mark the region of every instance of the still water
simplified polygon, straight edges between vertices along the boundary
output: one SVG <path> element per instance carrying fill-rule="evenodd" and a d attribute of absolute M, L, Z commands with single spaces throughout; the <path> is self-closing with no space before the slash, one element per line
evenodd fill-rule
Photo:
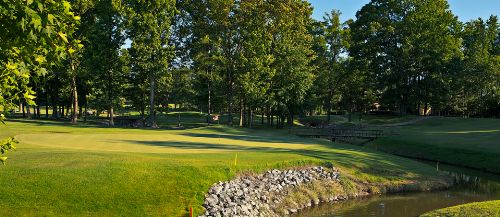
<path fill-rule="evenodd" d="M 328 217 L 411 217 L 418 216 L 426 212 L 436 209 L 468 203 L 500 199 L 500 176 L 452 166 L 440 165 L 440 170 L 445 171 L 455 178 L 456 186 L 449 190 L 433 192 L 392 194 L 388 195 L 375 196 L 330 204 L 325 204 L 302 211 L 296 216 L 305 217 L 315 217 L 319 216 Z"/>

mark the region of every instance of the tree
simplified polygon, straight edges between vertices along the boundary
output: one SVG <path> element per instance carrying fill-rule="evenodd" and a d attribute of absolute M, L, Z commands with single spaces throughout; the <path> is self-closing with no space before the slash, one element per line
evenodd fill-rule
<path fill-rule="evenodd" d="M 71 12 L 71 4 L 67 1 L 60 1 L 47 4 L 42 1 L 33 0 L 28 2 L 22 1 L 13 1 L 8 4 L 1 4 L 0 26 L 3 31 L 0 37 L 0 62 L 0 85 L 1 89 L 0 100 L 0 113 L 13 106 L 14 102 L 21 96 L 30 104 L 33 104 L 34 93 L 28 85 L 32 74 L 37 75 L 44 75 L 48 72 L 46 68 L 57 64 L 71 53 L 75 51 L 77 46 L 75 41 L 67 40 L 75 31 L 80 18 Z"/>
<path fill-rule="evenodd" d="M 24 100 L 29 104 L 34 105 L 35 93 L 29 85 L 30 79 L 33 75 L 38 76 L 47 74 L 47 67 L 59 64 L 64 59 L 78 48 L 78 42 L 70 39 L 74 33 L 80 18 L 71 11 L 71 4 L 67 1 L 57 1 L 50 3 L 43 1 L 35 0 L 25 1 L 15 0 L 4 4 L 0 4 L 0 27 L 3 31 L 0 35 L 0 110 L 1 117 L 0 118 L 3 124 L 4 118 L 3 113 L 13 107 L 16 101 L 20 100 Z M 7 158 L 2 155 L 8 150 L 14 147 L 15 140 L 11 138 L 0 142 L 1 155 L 0 161 L 4 162 Z"/>
<path fill-rule="evenodd" d="M 498 35 L 500 31 L 498 19 L 496 16 L 492 16 L 486 21 L 479 19 L 470 21 L 465 24 L 462 32 L 463 48 L 462 48 L 464 56 L 462 68 L 455 76 L 454 84 L 455 100 L 454 106 L 457 111 L 461 113 L 466 117 L 470 115 L 476 115 L 480 114 L 494 116 L 498 114 L 493 109 L 498 108 L 499 66 L 499 54 L 495 52 L 495 47 L 498 39 Z"/>
<path fill-rule="evenodd" d="M 194 49 L 192 53 L 193 57 L 200 58 L 197 60 L 217 61 L 217 70 L 218 76 L 224 79 L 225 86 L 223 86 L 226 99 L 229 125 L 233 125 L 233 115 L 235 91 L 235 86 L 237 82 L 238 72 L 237 68 L 239 64 L 239 58 L 242 50 L 241 45 L 241 37 L 237 23 L 236 14 L 239 13 L 238 5 L 239 1 L 229 0 L 215 0 L 213 1 L 191 1 L 192 6 L 190 7 L 189 12 L 192 19 L 193 36 L 192 41 Z M 202 45 L 207 38 L 210 44 Z M 200 65 L 207 65 L 204 62 Z"/>
<path fill-rule="evenodd" d="M 243 1 L 239 7 L 240 10 L 236 17 L 237 23 L 240 29 L 239 34 L 241 38 L 241 54 L 239 55 L 237 68 L 239 72 L 236 76 L 237 91 L 240 99 L 240 126 L 245 126 L 252 127 L 253 121 L 253 111 L 258 107 L 263 107 L 268 104 L 269 98 L 268 94 L 270 90 L 272 80 L 276 73 L 276 69 L 271 67 L 274 61 L 274 57 L 271 52 L 271 46 L 273 39 L 271 32 L 272 25 L 266 21 L 273 19 L 268 11 L 270 5 L 261 0 Z"/>
<path fill-rule="evenodd" d="M 276 74 L 273 78 L 270 89 L 272 92 L 279 118 L 279 126 L 283 127 L 285 118 L 287 118 L 289 126 L 293 125 L 294 114 L 299 107 L 303 102 L 306 94 L 312 84 L 314 77 L 313 71 L 314 67 L 309 64 L 314 58 L 312 47 L 312 36 L 308 30 L 311 20 L 312 9 L 308 3 L 301 1 L 284 0 L 282 1 L 274 1 L 268 2 L 271 26 L 269 31 L 272 36 L 271 53 L 275 59 L 271 67 L 276 70 Z"/>
<path fill-rule="evenodd" d="M 175 11 L 175 0 L 156 0 L 152 1 L 132 0 L 127 1 L 127 23 L 128 21 L 127 35 L 132 42 L 130 50 L 131 62 L 134 70 L 141 72 L 146 73 L 149 80 L 149 116 L 149 125 L 156 128 L 155 101 L 156 85 L 160 75 L 165 73 L 174 55 L 173 48 L 169 45 L 170 32 L 172 21 Z"/>
<path fill-rule="evenodd" d="M 343 24 L 340 21 L 341 12 L 334 10 L 329 14 L 324 17 L 325 29 L 325 39 L 327 47 L 324 55 L 327 61 L 326 70 L 321 71 L 324 73 L 319 74 L 318 80 L 323 81 L 321 87 L 323 90 L 322 96 L 326 105 L 327 117 L 327 122 L 330 123 L 331 117 L 331 112 L 335 98 L 339 99 L 337 91 L 340 89 L 342 79 L 346 78 L 342 72 L 346 72 L 342 67 L 346 65 L 341 63 L 343 62 L 341 55 L 346 53 L 349 47 L 349 31 L 347 23 L 351 21 L 349 21 Z"/>
<path fill-rule="evenodd" d="M 88 76 L 87 78 L 93 81 L 92 83 L 95 100 L 99 101 L 103 108 L 107 109 L 109 118 L 109 125 L 114 126 L 114 110 L 118 103 L 121 94 L 124 77 L 122 70 L 122 62 L 120 48 L 124 44 L 125 38 L 123 33 L 124 29 L 124 20 L 122 5 L 122 1 L 110 0 L 97 0 L 85 20 L 85 24 L 87 29 L 85 36 L 87 45 L 83 57 L 83 64 Z"/>
<path fill-rule="evenodd" d="M 357 13 L 357 20 L 351 24 L 352 42 L 350 52 L 358 72 L 368 72 L 373 79 L 373 93 L 378 93 L 380 101 L 391 109 L 399 109 L 401 114 L 405 113 L 408 107 L 413 105 L 419 108 L 423 104 L 426 111 L 429 104 L 439 106 L 439 102 L 446 93 L 447 82 L 451 59 L 459 58 L 459 39 L 457 35 L 458 20 L 450 11 L 446 0 L 432 1 L 413 1 L 372 0 Z"/>
<path fill-rule="evenodd" d="M 404 6 L 401 1 L 379 0 L 373 0 L 364 6 L 357 12 L 355 21 L 350 24 L 351 34 L 351 45 L 349 49 L 349 54 L 352 58 L 351 64 L 353 72 L 359 75 L 357 81 L 362 81 L 361 78 L 369 76 L 372 82 L 364 82 L 365 89 L 374 89 L 380 93 L 379 100 L 390 108 L 395 108 L 399 107 L 400 113 L 404 113 L 409 93 L 408 82 L 408 76 L 403 66 L 404 59 L 400 45 L 401 43 L 399 34 L 401 29 L 399 25 L 402 19 Z"/>
<path fill-rule="evenodd" d="M 433 106 L 433 110 L 439 110 L 440 101 L 448 94 L 448 83 L 450 78 L 449 73 L 450 62 L 455 58 L 459 58 L 461 54 L 460 50 L 459 25 L 457 17 L 452 13 L 446 0 L 427 0 L 423 1 L 412 1 L 412 5 L 405 9 L 406 13 L 401 23 L 402 33 L 402 41 L 401 46 L 403 50 L 403 55 L 406 60 L 405 68 L 413 81 L 414 99 L 418 107 L 423 104 L 424 108 L 424 116 L 429 106 Z"/>

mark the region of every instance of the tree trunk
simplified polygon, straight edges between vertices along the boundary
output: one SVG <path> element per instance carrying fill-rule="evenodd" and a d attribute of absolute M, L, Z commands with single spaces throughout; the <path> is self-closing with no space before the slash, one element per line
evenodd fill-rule
<path fill-rule="evenodd" d="M 115 106 L 110 105 L 109 109 L 108 109 L 109 125 L 110 126 L 114 126 L 114 109 L 113 107 Z"/>
<path fill-rule="evenodd" d="M 211 102 L 211 86 L 210 79 L 211 77 L 210 74 L 207 80 L 208 97 L 207 107 L 208 115 L 210 116 L 212 111 Z M 208 70 L 207 71 L 208 73 Z"/>
<path fill-rule="evenodd" d="M 264 109 L 265 111 L 264 107 L 261 107 L 261 125 L 264 126 Z"/>
<path fill-rule="evenodd" d="M 242 98 L 240 101 L 240 113 L 239 126 L 242 127 L 243 127 L 244 119 L 244 106 Z"/>
<path fill-rule="evenodd" d="M 155 80 L 154 75 L 150 74 L 150 97 L 149 101 L 150 111 L 150 116 L 149 123 L 150 127 L 156 128 L 157 127 L 155 113 Z"/>
<path fill-rule="evenodd" d="M 109 69 L 108 74 L 108 88 L 107 86 L 108 92 L 108 117 L 109 119 L 108 124 L 109 126 L 113 126 L 115 125 L 114 120 L 114 105 L 113 100 L 114 96 L 113 89 L 113 83 L 112 83 L 114 78 L 113 71 L 112 69 Z"/>
<path fill-rule="evenodd" d="M 49 107 L 48 92 L 46 96 L 45 112 L 45 118 L 48 119 L 49 117 Z"/>
<path fill-rule="evenodd" d="M 85 108 L 83 116 L 84 118 L 84 122 L 88 121 L 87 120 L 88 110 L 88 102 L 87 95 L 85 95 Z"/>
<path fill-rule="evenodd" d="M 21 108 L 22 112 L 22 117 L 25 118 L 26 118 L 25 106 L 23 102 L 21 105 L 22 110 Z"/>
<path fill-rule="evenodd" d="M 39 103 L 36 107 L 36 116 L 39 120 L 40 118 L 40 107 Z"/>
<path fill-rule="evenodd" d="M 230 70 L 228 76 L 229 89 L 228 92 L 228 123 L 231 127 L 233 124 L 233 113 L 232 115 L 233 109 L 233 85 L 232 70 Z"/>
<path fill-rule="evenodd" d="M 28 119 L 31 119 L 31 110 L 29 104 L 26 104 L 27 116 Z"/>
<path fill-rule="evenodd" d="M 73 71 L 75 70 L 74 67 L 73 62 L 71 66 L 72 68 L 73 73 L 72 80 L 72 99 L 73 97 L 72 104 L 72 115 L 71 122 L 72 124 L 76 124 L 77 123 L 78 115 L 78 110 L 79 112 L 78 105 L 77 87 L 76 84 L 76 73 Z"/>
<path fill-rule="evenodd" d="M 252 108 L 253 107 L 249 106 L 248 111 L 249 112 L 247 112 L 249 116 L 248 119 L 248 127 L 251 128 L 252 128 L 253 122 L 253 113 Z"/>
<path fill-rule="evenodd" d="M 424 109 L 423 116 L 427 116 L 428 104 L 429 103 L 425 102 L 424 107 Z"/>
<path fill-rule="evenodd" d="M 57 118 L 58 116 L 58 110 L 57 101 L 57 97 L 55 97 L 55 94 L 52 94 L 51 99 L 52 97 L 52 116 L 53 118 Z"/>
<path fill-rule="evenodd" d="M 141 96 L 141 101 L 140 108 L 141 116 L 142 124 L 145 125 L 145 102 L 144 104 L 145 100 L 145 92 L 143 89 Z"/>
<path fill-rule="evenodd" d="M 267 126 L 270 127 L 271 125 L 271 117 L 270 106 L 268 106 L 267 105 L 266 110 Z"/>
<path fill-rule="evenodd" d="M 273 127 L 274 125 L 274 113 L 271 109 L 270 114 L 270 126 Z"/>

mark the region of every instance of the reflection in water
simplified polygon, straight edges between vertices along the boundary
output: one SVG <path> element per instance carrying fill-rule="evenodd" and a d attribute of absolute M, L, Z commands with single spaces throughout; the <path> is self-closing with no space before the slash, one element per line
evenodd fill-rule
<path fill-rule="evenodd" d="M 314 216 L 339 217 L 393 217 L 416 216 L 432 210 L 468 203 L 500 199 L 500 177 L 471 170 L 448 166 L 440 166 L 440 170 L 446 171 L 455 179 L 456 187 L 445 191 L 414 193 L 405 193 L 375 196 L 336 203 L 334 204 L 324 204 L 316 207 L 301 211 L 297 216 L 311 217 Z"/>

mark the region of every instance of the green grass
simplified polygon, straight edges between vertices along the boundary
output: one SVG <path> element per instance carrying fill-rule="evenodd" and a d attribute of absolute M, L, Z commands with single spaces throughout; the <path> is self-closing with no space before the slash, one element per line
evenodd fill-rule
<path fill-rule="evenodd" d="M 391 136 L 377 141 L 369 146 L 388 152 L 400 155 L 433 160 L 443 162 L 485 170 L 496 173 L 500 173 L 500 119 L 473 119 L 451 118 L 433 118 L 416 124 L 393 129 L 398 135 Z"/>
<path fill-rule="evenodd" d="M 200 214 L 205 193 L 213 183 L 230 179 L 242 172 L 262 172 L 270 168 L 283 168 L 323 163 L 328 161 L 340 168 L 343 174 L 355 177 L 358 181 L 397 186 L 402 184 L 425 183 L 442 180 L 442 176 L 429 166 L 413 161 L 363 148 L 337 144 L 326 141 L 299 138 L 287 134 L 287 130 L 254 130 L 234 128 L 222 126 L 200 127 L 187 130 L 141 129 L 108 128 L 82 124 L 74 126 L 64 123 L 48 121 L 9 121 L 6 126 L 1 126 L 0 137 L 15 136 L 20 142 L 17 151 L 9 153 L 7 165 L 0 168 L 0 205 L 0 216 L 31 216 L 35 215 L 54 216 L 186 216 L 191 205 L 194 209 L 196 214 Z"/>
<path fill-rule="evenodd" d="M 331 123 L 338 124 L 348 124 L 346 123 L 355 124 L 365 124 L 376 125 L 391 124 L 395 124 L 410 121 L 419 118 L 419 116 L 413 115 L 398 116 L 390 115 L 366 115 L 353 114 L 352 117 L 351 122 L 348 122 L 348 115 L 331 115 Z M 317 115 L 310 117 L 311 116 L 304 117 L 299 119 L 304 122 L 319 121 L 327 121 L 327 115 Z"/>
<path fill-rule="evenodd" d="M 421 215 L 421 217 L 486 217 L 484 216 L 493 217 L 500 217 L 500 200 L 498 201 L 493 201 L 485 202 L 473 203 L 462 205 L 446 208 L 434 211 Z"/>

